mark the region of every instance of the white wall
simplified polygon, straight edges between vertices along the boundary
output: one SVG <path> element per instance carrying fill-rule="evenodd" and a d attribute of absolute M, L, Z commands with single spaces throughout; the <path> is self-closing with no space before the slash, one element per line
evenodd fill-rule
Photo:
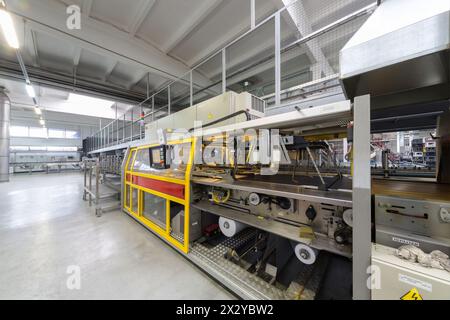
<path fill-rule="evenodd" d="M 47 146 L 70 147 L 82 147 L 82 140 L 99 130 L 100 124 L 100 120 L 99 118 L 70 114 L 48 111 L 43 111 L 43 116 L 46 122 L 47 129 L 61 129 L 72 130 L 80 132 L 80 139 L 74 139 L 31 138 L 21 137 L 11 137 L 10 146 Z M 11 126 L 18 126 L 41 127 L 39 121 L 39 117 L 32 109 L 24 108 L 19 108 L 13 107 L 11 111 Z M 110 119 L 101 119 L 103 126 L 110 122 Z"/>

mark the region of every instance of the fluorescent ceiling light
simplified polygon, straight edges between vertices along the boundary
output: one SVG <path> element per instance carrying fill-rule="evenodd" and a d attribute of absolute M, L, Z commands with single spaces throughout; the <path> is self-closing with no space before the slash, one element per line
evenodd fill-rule
<path fill-rule="evenodd" d="M 39 107 L 35 107 L 35 109 L 34 109 L 36 114 L 41 115 L 42 113 L 41 109 Z"/>
<path fill-rule="evenodd" d="M 72 93 L 70 93 L 67 101 L 70 103 L 75 104 L 79 104 L 81 108 L 85 106 L 91 108 L 93 107 L 96 108 L 103 108 L 103 109 L 107 108 L 109 109 L 115 103 L 112 101 L 110 101 L 91 97 Z"/>
<path fill-rule="evenodd" d="M 26 84 L 26 90 L 28 94 L 31 98 L 35 98 L 36 96 L 35 91 L 32 85 Z"/>
<path fill-rule="evenodd" d="M 108 117 L 111 113 L 114 118 L 112 106 L 114 105 L 114 101 L 105 100 L 77 94 L 71 93 L 70 92 L 67 102 L 61 110 L 61 111 L 65 112 L 78 114 L 83 115 L 95 116 L 100 117 Z"/>
<path fill-rule="evenodd" d="M 8 12 L 3 9 L 0 9 L 0 24 L 7 42 L 9 46 L 15 49 L 19 49 L 19 42 L 17 36 L 11 16 Z"/>

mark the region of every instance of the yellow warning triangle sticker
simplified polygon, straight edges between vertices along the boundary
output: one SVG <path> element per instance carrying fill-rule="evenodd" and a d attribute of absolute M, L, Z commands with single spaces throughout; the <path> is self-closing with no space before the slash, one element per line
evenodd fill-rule
<path fill-rule="evenodd" d="M 400 298 L 402 300 L 423 300 L 422 296 L 420 294 L 416 288 L 413 288 Z"/>

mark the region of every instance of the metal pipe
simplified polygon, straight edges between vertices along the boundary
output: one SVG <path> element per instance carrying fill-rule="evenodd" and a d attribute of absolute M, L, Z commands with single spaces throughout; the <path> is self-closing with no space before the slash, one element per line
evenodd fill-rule
<path fill-rule="evenodd" d="M 10 125 L 10 101 L 8 97 L 5 93 L 3 88 L 0 88 L 0 182 L 9 182 L 9 171 L 10 137 L 9 129 Z"/>

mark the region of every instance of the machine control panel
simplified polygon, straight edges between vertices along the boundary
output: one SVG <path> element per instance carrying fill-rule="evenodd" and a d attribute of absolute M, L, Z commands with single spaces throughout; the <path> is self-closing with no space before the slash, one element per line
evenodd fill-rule
<path fill-rule="evenodd" d="M 167 146 L 160 146 L 153 148 L 149 149 L 150 154 L 151 166 L 154 169 L 160 170 L 162 169 L 166 169 L 170 167 L 170 162 L 167 156 L 166 147 Z"/>

